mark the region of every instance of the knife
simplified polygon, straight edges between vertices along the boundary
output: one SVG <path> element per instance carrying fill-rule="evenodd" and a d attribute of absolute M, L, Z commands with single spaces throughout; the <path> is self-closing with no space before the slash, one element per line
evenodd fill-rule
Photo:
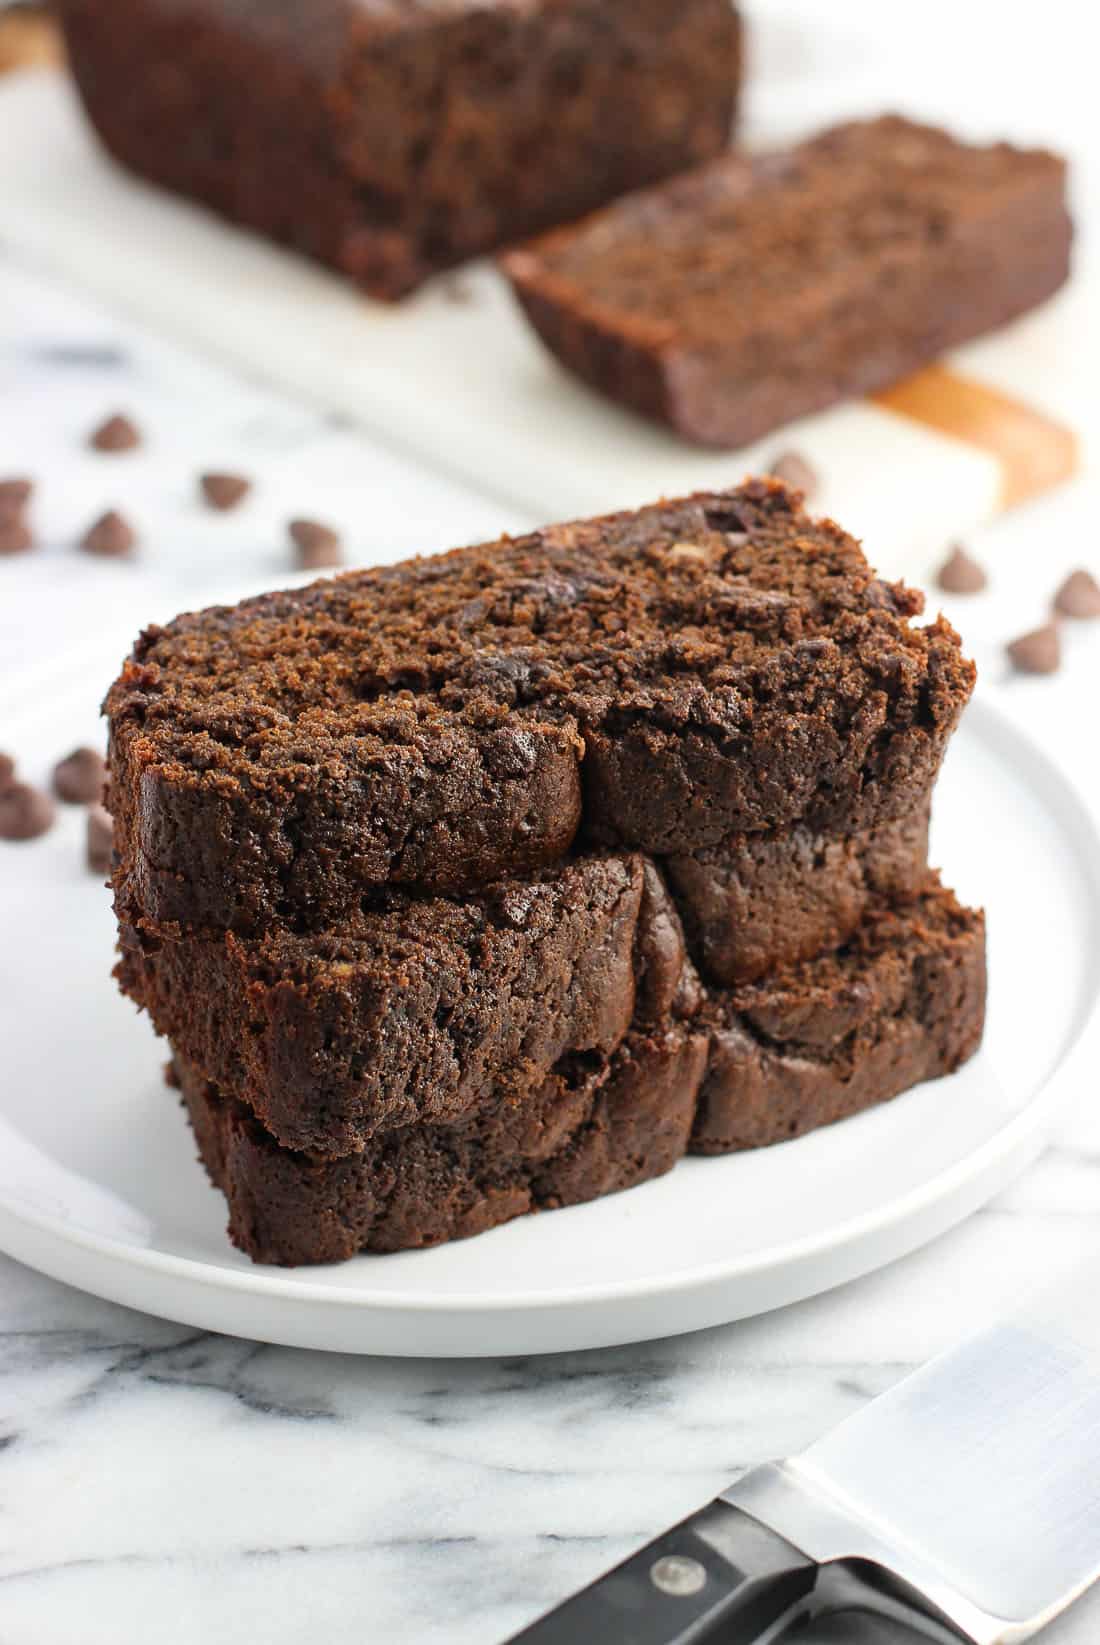
<path fill-rule="evenodd" d="M 789 1645 L 927 1645 L 928 1639 L 976 1645 L 1015 1645 L 1040 1630 L 1100 1575 L 1100 1304 L 1092 1275 L 1085 1272 L 935 1359 L 793 1458 L 754 1469 L 717 1498 L 518 1635 L 510 1645 Z"/>

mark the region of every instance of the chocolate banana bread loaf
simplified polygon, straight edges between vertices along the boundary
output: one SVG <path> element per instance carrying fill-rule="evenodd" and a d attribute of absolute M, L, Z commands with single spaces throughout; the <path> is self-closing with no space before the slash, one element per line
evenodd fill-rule
<path fill-rule="evenodd" d="M 552 354 L 598 391 L 702 444 L 736 448 L 797 417 L 893 383 L 946 350 L 1008 321 L 1050 296 L 1067 277 L 1072 229 L 1066 206 L 1066 167 L 1060 158 L 1044 151 L 962 144 L 940 131 L 895 116 L 839 127 L 786 152 L 757 157 L 730 154 L 671 181 L 620 200 L 580 222 L 553 231 L 504 256 L 503 266 L 529 319 Z"/>
<path fill-rule="evenodd" d="M 921 897 L 909 905 L 876 907 L 846 949 L 786 970 L 764 983 L 728 992 L 711 990 L 694 1020 L 630 1030 L 614 1051 L 575 1052 L 522 1092 L 505 1079 L 477 1111 L 455 1125 L 413 1124 L 378 1132 L 357 1154 L 330 1160 L 281 1147 L 257 1121 L 254 1110 L 209 1080 L 177 1050 L 174 1065 L 207 1170 L 229 1202 L 231 1239 L 257 1261 L 293 1264 L 341 1260 L 361 1250 L 388 1251 L 470 1235 L 531 1210 L 577 1203 L 665 1172 L 684 1152 L 715 1153 L 781 1141 L 898 1094 L 919 1081 L 952 1071 L 975 1050 L 982 1031 L 985 980 L 983 921 L 929 878 Z"/>
<path fill-rule="evenodd" d="M 111 154 L 136 173 L 345 273 L 374 297 L 397 298 L 437 270 L 572 217 L 627 190 L 683 169 L 724 149 L 729 137 L 739 75 L 739 30 L 731 0 L 179 0 L 58 0 L 70 61 L 91 122 Z"/>
<path fill-rule="evenodd" d="M 105 702 L 110 724 L 110 799 L 120 863 L 115 882 L 121 913 L 156 926 L 256 932 L 333 928 L 388 883 L 455 895 L 508 875 L 531 875 L 579 844 L 681 855 L 799 823 L 819 833 L 857 832 L 911 814 L 923 804 L 974 679 L 948 623 L 911 627 L 921 596 L 875 577 L 857 544 L 830 521 L 812 520 L 779 482 L 751 481 L 740 487 L 328 580 L 310 587 L 184 616 L 144 633 Z"/>

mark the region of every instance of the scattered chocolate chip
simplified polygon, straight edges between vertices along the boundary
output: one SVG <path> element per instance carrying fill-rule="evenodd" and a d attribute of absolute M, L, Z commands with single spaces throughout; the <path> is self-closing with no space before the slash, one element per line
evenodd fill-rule
<path fill-rule="evenodd" d="M 1012 665 L 1021 672 L 1042 675 L 1057 672 L 1061 662 L 1061 645 L 1057 627 L 1052 622 L 1021 636 L 1006 646 L 1007 654 Z"/>
<path fill-rule="evenodd" d="M 12 785 L 15 779 L 16 764 L 13 758 L 5 753 L 0 753 L 0 793 Z"/>
<path fill-rule="evenodd" d="M 200 486 L 205 501 L 213 508 L 226 512 L 238 505 L 247 495 L 251 489 L 251 482 L 243 476 L 226 473 L 207 473 L 200 476 Z"/>
<path fill-rule="evenodd" d="M 948 556 L 937 574 L 937 585 L 945 592 L 963 595 L 981 592 L 988 586 L 988 577 L 982 566 L 969 555 L 959 544 L 952 546 Z"/>
<path fill-rule="evenodd" d="M 114 414 L 95 429 L 89 438 L 89 444 L 99 452 L 116 453 L 134 449 L 141 445 L 141 435 L 135 424 L 126 415 Z"/>
<path fill-rule="evenodd" d="M 94 523 L 81 540 L 80 546 L 85 552 L 104 557 L 126 557 L 133 551 L 137 541 L 135 532 L 121 514 L 111 509 Z"/>
<path fill-rule="evenodd" d="M 54 821 L 55 809 L 50 796 L 27 784 L 16 782 L 0 792 L 0 839 L 12 841 L 28 840 L 39 836 L 47 831 Z"/>
<path fill-rule="evenodd" d="M 794 451 L 787 451 L 776 456 L 768 466 L 767 472 L 793 489 L 802 492 L 806 501 L 811 501 L 820 487 L 820 479 L 818 473 L 802 455 Z"/>
<path fill-rule="evenodd" d="M 89 870 L 100 875 L 108 874 L 112 868 L 113 848 L 113 824 L 111 816 L 100 803 L 89 805 L 86 815 L 86 859 Z"/>
<path fill-rule="evenodd" d="M 30 528 L 19 514 L 5 518 L 0 514 L 0 555 L 12 555 L 26 551 L 34 547 L 34 538 Z"/>
<path fill-rule="evenodd" d="M 64 803 L 77 804 L 90 804 L 100 800 L 105 777 L 105 764 L 103 758 L 95 749 L 88 747 L 79 747 L 55 765 L 52 778 L 54 792 Z"/>
<path fill-rule="evenodd" d="M 333 529 L 320 523 L 305 519 L 295 519 L 290 522 L 288 528 L 289 534 L 298 552 L 298 563 L 305 569 L 322 569 L 342 564 L 343 556 L 340 536 Z"/>
<path fill-rule="evenodd" d="M 734 502 L 725 502 L 705 505 L 701 509 L 702 520 L 705 527 L 733 538 L 747 540 L 750 534 L 751 521 Z"/>
<path fill-rule="evenodd" d="M 1056 611 L 1063 615 L 1078 619 L 1094 619 L 1100 617 L 1100 584 L 1091 573 L 1083 569 L 1078 569 L 1069 574 L 1055 595 L 1053 604 Z"/>
<path fill-rule="evenodd" d="M 29 478 L 17 477 L 0 481 L 0 520 L 9 520 L 21 516 L 29 502 L 33 491 L 33 483 Z"/>

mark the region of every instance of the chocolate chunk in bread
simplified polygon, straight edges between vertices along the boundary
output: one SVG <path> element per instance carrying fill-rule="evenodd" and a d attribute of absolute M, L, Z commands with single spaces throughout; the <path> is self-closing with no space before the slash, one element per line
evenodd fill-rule
<path fill-rule="evenodd" d="M 951 348 L 1007 322 L 1050 296 L 1067 279 L 1072 229 L 1066 206 L 1066 167 L 1060 158 L 1044 151 L 962 144 L 944 132 L 892 116 L 839 127 L 788 151 L 757 157 L 731 153 L 661 185 L 638 193 L 505 255 L 502 263 L 525 313 L 550 351 L 592 388 L 702 444 L 735 448 L 839 400 L 884 388 Z"/>

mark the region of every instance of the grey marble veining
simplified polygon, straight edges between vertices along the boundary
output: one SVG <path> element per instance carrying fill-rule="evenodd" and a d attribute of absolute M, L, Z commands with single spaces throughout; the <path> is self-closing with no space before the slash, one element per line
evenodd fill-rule
<path fill-rule="evenodd" d="M 247 1640 L 491 1643 L 716 1491 L 747 1465 L 799 1448 L 1045 1274 L 1075 1261 L 1083 1265 L 1083 1306 L 1095 1306 L 1089 1287 L 1100 1245 L 1095 1192 L 1100 1124 L 1084 1117 L 1018 1186 L 950 1237 L 882 1273 L 794 1309 L 690 1337 L 595 1353 L 489 1362 L 360 1361 L 208 1336 L 102 1304 L 4 1262 L 0 1271 L 0 1631 L 6 1645 Z M 1086 1601 L 1051 1634 L 1052 1645 L 1086 1645 L 1100 1621 L 1100 1602 Z"/>

